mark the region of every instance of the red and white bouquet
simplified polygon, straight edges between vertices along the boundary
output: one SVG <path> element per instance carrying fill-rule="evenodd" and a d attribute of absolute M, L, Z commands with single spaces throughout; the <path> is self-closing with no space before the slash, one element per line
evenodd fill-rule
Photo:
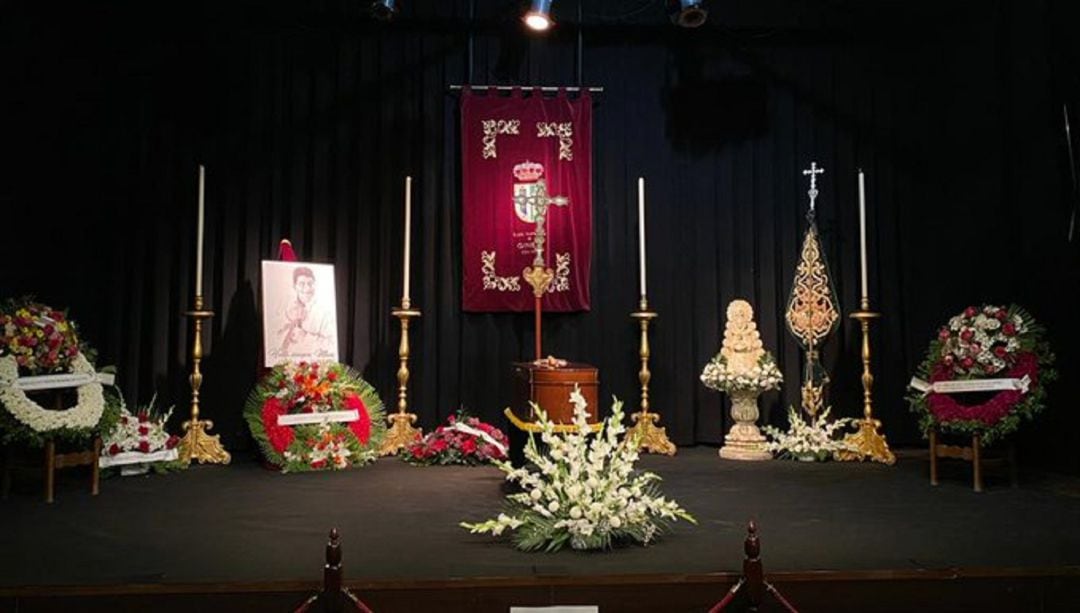
<path fill-rule="evenodd" d="M 445 465 L 454 464 L 473 465 L 506 461 L 510 442 L 501 430 L 474 417 L 468 417 L 461 415 L 451 415 L 446 425 L 439 426 L 436 430 L 408 446 L 402 456 L 407 462 L 419 465 Z"/>
<path fill-rule="evenodd" d="M 1018 362 L 1021 340 L 1029 332 L 1030 322 L 1017 311 L 1010 313 L 1008 309 L 998 306 L 986 306 L 979 308 L 972 306 L 950 319 L 947 325 L 939 330 L 938 338 L 942 343 L 941 352 L 942 364 L 949 367 L 958 376 L 995 374 Z"/>
<path fill-rule="evenodd" d="M 121 467 L 121 474 L 141 474 L 152 468 L 159 472 L 179 467 L 178 452 L 179 437 L 168 434 L 165 425 L 172 412 L 171 406 L 163 415 L 154 410 L 155 399 L 147 406 L 139 409 L 133 414 L 125 407 L 121 408 L 119 418 L 114 426 L 103 438 L 103 452 L 98 464 L 103 468 Z"/>
<path fill-rule="evenodd" d="M 333 427 L 328 423 L 321 423 L 316 425 L 316 429 L 310 436 L 304 449 L 296 452 L 286 449 L 283 454 L 287 463 L 304 462 L 308 464 L 312 470 L 333 469 L 345 469 L 352 463 L 349 458 L 355 455 L 351 448 L 351 441 L 345 428 Z"/>

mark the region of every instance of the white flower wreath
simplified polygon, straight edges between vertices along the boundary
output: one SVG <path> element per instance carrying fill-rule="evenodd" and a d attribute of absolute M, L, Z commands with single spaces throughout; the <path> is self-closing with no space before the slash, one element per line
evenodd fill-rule
<path fill-rule="evenodd" d="M 10 412 L 18 421 L 37 433 L 45 433 L 65 428 L 80 429 L 91 428 L 97 425 L 101 419 L 105 406 L 103 388 L 93 367 L 81 353 L 72 358 L 71 373 L 91 376 L 93 381 L 77 387 L 77 405 L 64 410 L 49 410 L 32 401 L 17 384 L 18 376 L 18 367 L 14 356 L 0 357 L 0 404 Z"/>

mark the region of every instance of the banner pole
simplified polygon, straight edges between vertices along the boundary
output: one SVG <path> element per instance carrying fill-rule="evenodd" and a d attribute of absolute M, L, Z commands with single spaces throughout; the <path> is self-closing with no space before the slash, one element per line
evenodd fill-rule
<path fill-rule="evenodd" d="M 541 297 L 536 295 L 534 305 L 534 328 L 535 334 L 534 347 L 535 359 L 538 363 L 542 358 L 542 310 Z"/>

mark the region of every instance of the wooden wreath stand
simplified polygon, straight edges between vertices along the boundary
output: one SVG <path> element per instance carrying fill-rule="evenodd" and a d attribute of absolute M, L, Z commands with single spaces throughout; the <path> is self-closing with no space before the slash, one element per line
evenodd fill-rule
<path fill-rule="evenodd" d="M 91 465 L 91 494 L 95 496 L 99 494 L 100 486 L 100 475 L 99 460 L 102 444 L 100 436 L 95 436 L 89 449 L 58 453 L 56 441 L 50 439 L 45 442 L 43 475 L 44 479 L 44 501 L 49 504 L 54 503 L 55 479 L 56 471 L 60 469 L 87 465 Z M 3 499 L 7 499 L 10 492 L 12 478 L 11 473 L 14 466 L 14 449 L 10 446 L 6 449 L 2 483 L 0 487 Z M 33 393 L 49 396 L 55 410 L 63 410 L 63 390 L 49 390 Z"/>
<path fill-rule="evenodd" d="M 931 485 L 935 486 L 939 485 L 938 474 L 938 458 L 958 459 L 973 463 L 973 488 L 976 493 L 984 491 L 983 474 L 983 463 L 999 463 L 1004 462 L 1008 464 L 1010 483 L 1013 488 L 1018 487 L 1018 474 L 1014 444 L 1010 441 L 1006 446 L 1004 457 L 994 457 L 988 458 L 984 456 L 984 448 L 978 435 L 972 435 L 970 446 L 942 444 L 940 438 L 944 435 L 935 428 L 931 428 L 929 433 L 930 477 Z"/>

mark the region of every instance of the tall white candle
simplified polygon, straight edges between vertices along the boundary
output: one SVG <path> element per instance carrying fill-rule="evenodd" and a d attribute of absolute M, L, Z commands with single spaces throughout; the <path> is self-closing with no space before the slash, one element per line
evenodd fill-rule
<path fill-rule="evenodd" d="M 638 183 L 638 211 L 639 233 L 639 262 L 640 284 L 640 294 L 643 298 L 647 296 L 646 283 L 646 245 L 645 222 L 645 209 L 644 178 L 639 176 Z"/>
<path fill-rule="evenodd" d="M 411 176 L 407 176 L 405 180 L 404 223 L 404 255 L 403 278 L 403 299 L 408 301 L 409 297 L 410 261 L 411 210 L 411 189 L 412 181 Z"/>
<path fill-rule="evenodd" d="M 197 231 L 195 281 L 195 292 L 197 296 L 202 296 L 203 263 L 204 227 L 205 175 L 205 168 L 201 163 L 198 167 L 198 194 Z"/>
<path fill-rule="evenodd" d="M 861 298 L 865 301 L 868 297 L 867 253 L 866 238 L 866 221 L 865 198 L 865 181 L 863 172 L 860 168 L 858 175 L 859 201 L 860 237 L 860 255 L 861 277 Z"/>

